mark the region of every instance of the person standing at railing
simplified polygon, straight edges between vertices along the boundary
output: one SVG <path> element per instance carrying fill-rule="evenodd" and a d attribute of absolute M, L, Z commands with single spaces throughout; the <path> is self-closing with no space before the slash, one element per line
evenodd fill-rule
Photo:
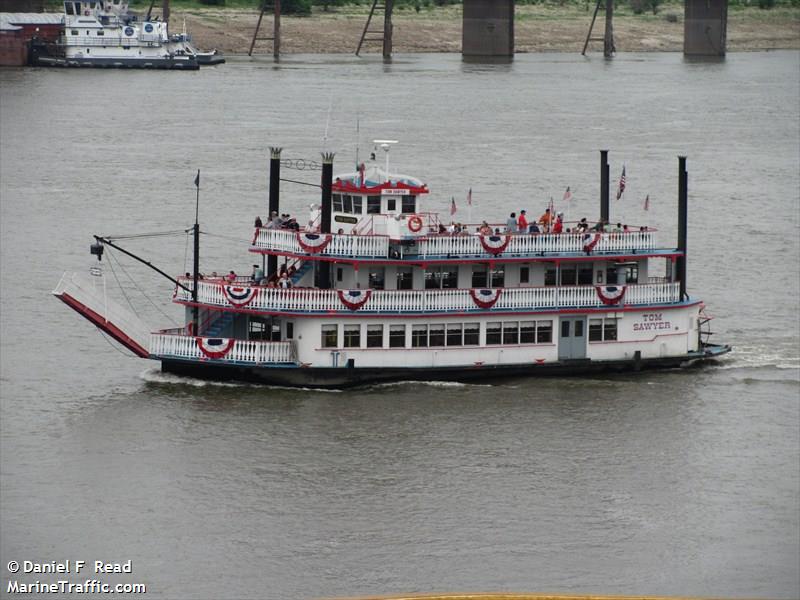
<path fill-rule="evenodd" d="M 507 220 L 506 225 L 506 233 L 517 233 L 517 222 L 516 213 L 512 212 Z"/>
<path fill-rule="evenodd" d="M 262 268 L 257 264 L 253 264 L 253 272 L 251 276 L 252 282 L 254 285 L 258 285 L 264 277 L 264 272 Z"/>
<path fill-rule="evenodd" d="M 550 226 L 552 221 L 552 217 L 550 208 L 546 208 L 545 212 L 539 218 L 538 222 L 541 227 L 541 232 L 548 233 L 550 230 Z"/>
<path fill-rule="evenodd" d="M 229 283 L 233 283 L 235 282 L 237 277 L 234 270 L 230 270 L 228 276 L 227 274 L 226 279 Z"/>
<path fill-rule="evenodd" d="M 562 233 L 563 229 L 563 213 L 558 213 L 554 224 L 552 229 L 552 233 L 557 234 Z"/>
<path fill-rule="evenodd" d="M 261 228 L 263 225 L 262 221 L 259 215 L 255 218 L 254 227 L 259 228 Z"/>
<path fill-rule="evenodd" d="M 526 216 L 526 210 L 522 209 L 520 212 L 517 223 L 517 231 L 524 234 L 528 229 L 528 222 Z"/>

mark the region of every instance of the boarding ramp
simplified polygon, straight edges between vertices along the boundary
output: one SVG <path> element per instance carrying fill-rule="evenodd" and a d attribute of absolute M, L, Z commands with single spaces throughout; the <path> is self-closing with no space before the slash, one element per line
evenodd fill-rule
<path fill-rule="evenodd" d="M 132 312 L 108 298 L 104 277 L 100 274 L 85 275 L 77 273 L 65 272 L 52 294 L 139 357 L 148 358 L 150 354 L 148 349 L 151 329 Z"/>

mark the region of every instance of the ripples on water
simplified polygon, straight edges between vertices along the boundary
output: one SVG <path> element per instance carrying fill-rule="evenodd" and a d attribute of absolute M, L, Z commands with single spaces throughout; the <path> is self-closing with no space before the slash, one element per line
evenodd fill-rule
<path fill-rule="evenodd" d="M 290 56 L 280 62 L 238 60 L 193 74 L 16 69 L 0 70 L 1 352 L 2 423 L 0 560 L 134 559 L 136 580 L 149 584 L 148 596 L 176 598 L 304 598 L 312 596 L 469 589 L 799 597 L 800 350 L 798 343 L 800 187 L 800 54 L 779 52 L 730 55 L 723 63 L 692 63 L 672 54 L 623 55 L 610 62 L 567 55 L 520 55 L 512 65 L 464 65 L 454 55 L 403 56 L 390 65 L 347 57 Z M 689 287 L 716 314 L 714 339 L 736 347 L 712 368 L 583 379 L 513 380 L 496 385 L 400 383 L 335 392 L 210 383 L 164 375 L 153 365 L 119 355 L 90 326 L 47 295 L 63 270 L 86 269 L 91 234 L 168 230 L 187 226 L 193 217 L 195 168 L 203 170 L 201 219 L 204 230 L 227 237 L 204 237 L 203 260 L 208 269 L 247 268 L 246 243 L 254 214 L 264 214 L 268 145 L 284 145 L 286 157 L 317 158 L 330 107 L 329 145 L 337 150 L 338 169 L 355 163 L 355 116 L 360 120 L 362 159 L 372 138 L 400 138 L 391 164 L 431 183 L 430 208 L 442 212 L 473 187 L 476 215 L 500 221 L 510 210 L 538 210 L 570 184 L 575 196 L 570 218 L 597 217 L 598 148 L 610 148 L 613 180 L 626 163 L 629 191 L 612 206 L 612 218 L 630 223 L 655 222 L 666 245 L 676 238 L 677 154 L 688 154 L 690 194 Z M 186 239 L 159 238 L 130 246 L 174 273 L 187 271 Z M 169 298 L 169 286 L 135 265 L 124 265 L 151 298 Z M 304 188 L 285 184 L 281 203 L 295 214 L 317 199 Z M 152 309 L 143 316 L 166 326 L 166 318 Z M 140 307 L 151 305 L 128 284 Z M 178 321 L 180 310 L 161 308 Z M 640 207 L 650 193 L 650 213 Z"/>

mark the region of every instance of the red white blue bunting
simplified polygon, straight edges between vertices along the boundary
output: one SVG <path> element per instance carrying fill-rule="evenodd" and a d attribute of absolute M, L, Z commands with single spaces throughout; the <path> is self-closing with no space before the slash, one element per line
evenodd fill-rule
<path fill-rule="evenodd" d="M 373 290 L 370 289 L 366 290 L 337 290 L 337 293 L 340 300 L 348 309 L 355 311 L 362 307 L 370 298 L 372 291 Z"/>
<path fill-rule="evenodd" d="M 198 347 L 204 356 L 210 359 L 220 359 L 227 355 L 233 347 L 236 339 L 230 338 L 208 338 L 196 337 L 195 339 Z"/>
<path fill-rule="evenodd" d="M 599 299 L 606 305 L 613 305 L 621 302 L 626 292 L 626 286 L 596 286 L 595 288 Z"/>
<path fill-rule="evenodd" d="M 601 239 L 601 233 L 590 234 L 592 233 L 586 233 L 583 237 L 583 249 L 587 254 L 591 252 Z"/>
<path fill-rule="evenodd" d="M 254 287 L 243 287 L 227 285 L 222 285 L 223 294 L 230 304 L 239 308 L 246 306 L 254 300 L 258 296 L 259 289 Z"/>
<path fill-rule="evenodd" d="M 304 232 L 296 232 L 296 236 L 298 243 L 304 251 L 312 253 L 320 253 L 329 244 L 332 238 L 331 234 L 319 234 Z"/>
<path fill-rule="evenodd" d="M 483 235 L 479 236 L 481 244 L 486 251 L 494 255 L 497 255 L 503 252 L 507 246 L 511 238 L 510 234 L 504 235 Z"/>
<path fill-rule="evenodd" d="M 502 291 L 501 287 L 496 289 L 470 289 L 470 295 L 477 306 L 484 309 L 489 309 L 496 303 L 500 296 Z"/>

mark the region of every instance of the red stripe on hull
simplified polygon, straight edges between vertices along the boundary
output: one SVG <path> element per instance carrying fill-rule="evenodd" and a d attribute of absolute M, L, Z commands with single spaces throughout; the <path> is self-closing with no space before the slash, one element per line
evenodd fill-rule
<path fill-rule="evenodd" d="M 149 352 L 129 336 L 113 324 L 104 319 L 103 317 L 66 293 L 56 296 L 70 307 L 103 331 L 107 333 L 117 341 L 138 356 L 144 358 L 149 358 Z"/>

